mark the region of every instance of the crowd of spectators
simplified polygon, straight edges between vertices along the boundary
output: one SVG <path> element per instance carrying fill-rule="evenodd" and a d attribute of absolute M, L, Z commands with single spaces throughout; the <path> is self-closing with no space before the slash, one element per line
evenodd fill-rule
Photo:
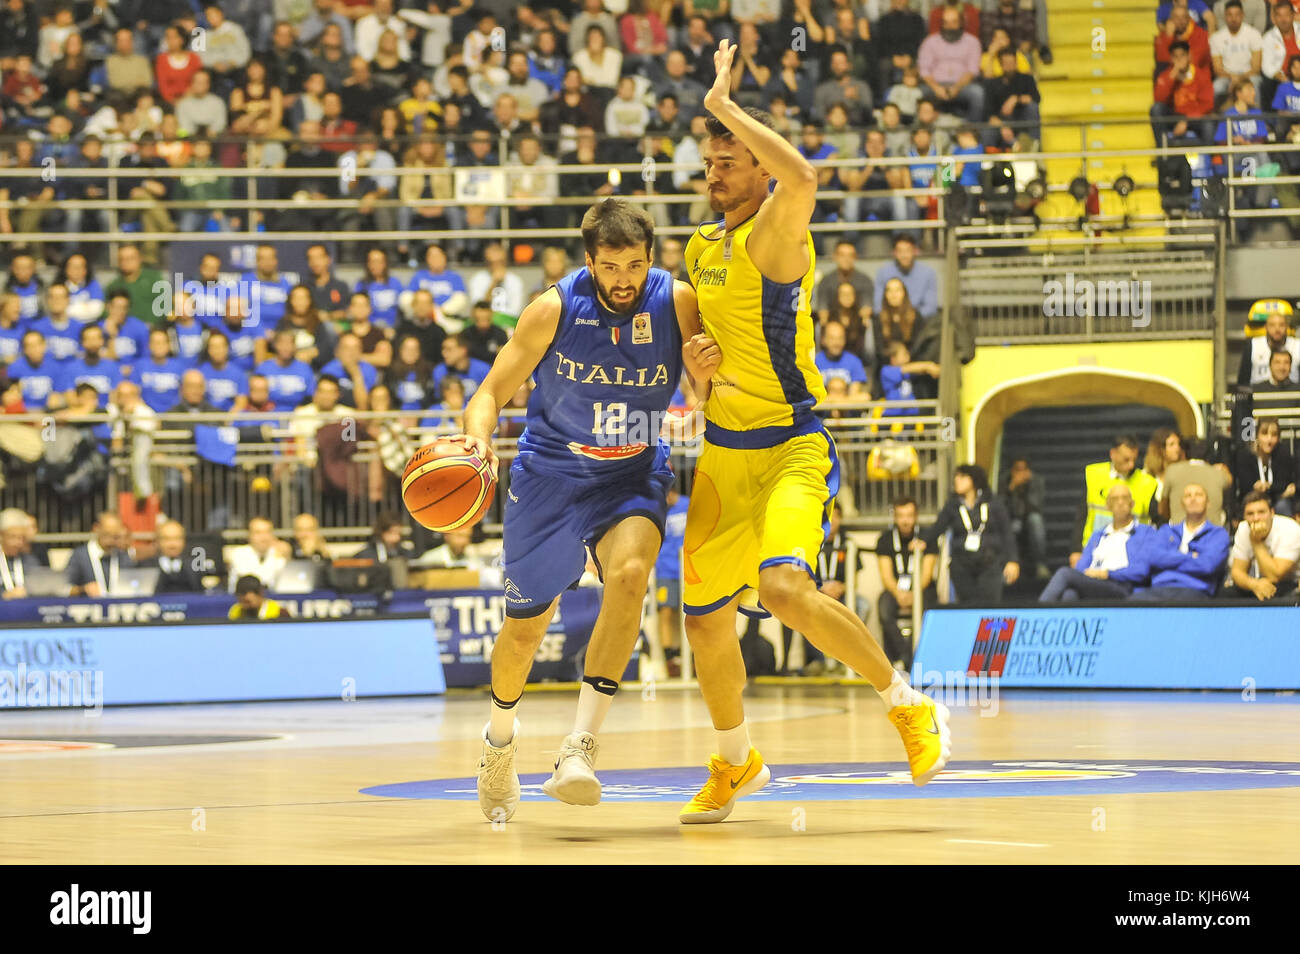
<path fill-rule="evenodd" d="M 1044 15 L 1033 0 L 921 3 L 919 12 L 906 0 L 752 0 L 676 3 L 651 0 L 549 0 L 540 4 L 323 0 L 293 4 L 159 2 L 148 4 L 41 3 L 11 0 L 0 19 L 0 128 L 12 138 L 0 155 L 0 165 L 15 169 L 173 169 L 184 174 L 111 180 L 106 176 L 0 176 L 0 197 L 22 205 L 0 211 L 0 233 L 107 231 L 110 213 L 101 207 L 66 208 L 68 201 L 136 200 L 114 224 L 151 233 L 264 229 L 269 231 L 487 229 L 501 226 L 505 198 L 512 227 L 572 227 L 593 196 L 655 192 L 695 196 L 697 201 L 653 206 L 661 225 L 697 222 L 705 217 L 699 146 L 703 133 L 703 94 L 714 79 L 713 51 L 724 36 L 739 44 L 732 91 L 738 102 L 771 110 L 779 127 L 810 159 L 849 158 L 862 164 L 823 170 L 826 188 L 870 191 L 869 195 L 819 202 L 817 221 L 902 220 L 937 214 L 933 200 L 888 194 L 894 189 L 931 187 L 942 156 L 955 156 L 954 181 L 978 182 L 978 166 L 963 156 L 1028 148 L 1038 137 L 1038 91 L 1031 71 L 1047 56 Z M 558 174 L 563 166 L 640 162 L 645 158 L 690 165 L 669 175 Z M 451 259 L 478 260 L 482 241 L 456 236 L 446 246 Z M 393 260 L 417 263 L 413 242 L 384 241 Z M 906 167 L 874 164 L 884 157 L 935 158 Z M 146 264 L 159 264 L 160 243 L 148 240 L 142 249 Z M 525 242 L 511 252 L 526 259 L 541 250 Z M 301 176 L 257 175 L 273 169 L 302 169 Z M 321 206 L 328 199 L 355 199 L 350 208 Z M 249 176 L 217 176 L 220 168 L 248 169 Z M 502 163 L 527 169 L 505 174 Z"/>

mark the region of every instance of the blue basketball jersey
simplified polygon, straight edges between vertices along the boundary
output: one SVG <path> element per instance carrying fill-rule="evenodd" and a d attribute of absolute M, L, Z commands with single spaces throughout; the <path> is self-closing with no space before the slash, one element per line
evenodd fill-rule
<path fill-rule="evenodd" d="M 555 285 L 561 297 L 562 309 L 554 342 L 533 375 L 537 385 L 528 403 L 526 428 L 519 440 L 519 461 L 533 471 L 575 478 L 614 478 L 646 470 L 654 465 L 662 420 L 680 380 L 682 339 L 673 301 L 673 276 L 660 268 L 651 268 L 640 300 L 626 315 L 615 315 L 600 304 L 590 272 L 582 267 L 563 278 Z"/>

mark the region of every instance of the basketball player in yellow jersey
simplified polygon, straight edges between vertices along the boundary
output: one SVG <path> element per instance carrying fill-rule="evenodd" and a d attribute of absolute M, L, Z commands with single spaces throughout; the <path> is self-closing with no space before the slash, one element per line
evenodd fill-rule
<path fill-rule="evenodd" d="M 686 625 L 701 689 L 718 735 L 718 752 L 709 761 L 709 780 L 679 816 L 683 823 L 721 822 L 738 799 L 763 787 L 771 773 L 749 741 L 742 700 L 746 674 L 737 638 L 737 612 L 743 597 L 756 591 L 758 604 L 829 655 L 842 660 L 873 683 L 902 737 L 914 782 L 922 786 L 941 771 L 951 753 L 947 709 L 905 683 L 854 611 L 818 590 L 815 565 L 829 522 L 829 506 L 838 491 L 839 473 L 834 445 L 812 409 L 826 394 L 814 361 L 815 341 L 811 312 L 814 248 L 808 226 L 814 210 L 818 174 L 774 128 L 769 114 L 735 105 L 729 94 L 734 48 L 724 39 L 714 57 L 718 76 L 703 103 L 712 114 L 702 148 L 710 205 L 724 220 L 700 227 L 687 244 L 685 265 L 697 295 L 705 333 L 716 341 L 723 355 L 705 408 L 706 428 L 687 517 L 683 570 Z"/>

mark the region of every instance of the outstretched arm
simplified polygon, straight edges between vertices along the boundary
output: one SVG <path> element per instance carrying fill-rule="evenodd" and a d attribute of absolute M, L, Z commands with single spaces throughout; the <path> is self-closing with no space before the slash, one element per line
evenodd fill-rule
<path fill-rule="evenodd" d="M 731 68 L 736 49 L 724 38 L 715 54 L 716 80 L 704 99 L 704 105 L 753 155 L 759 165 L 777 180 L 775 192 L 760 208 L 747 243 L 747 250 L 755 265 L 766 278 L 781 283 L 796 281 L 807 272 L 811 264 L 807 248 L 807 230 L 814 210 L 818 178 L 813 166 L 781 135 L 747 114 L 730 96 Z"/>
<path fill-rule="evenodd" d="M 467 405 L 464 415 L 464 433 L 451 439 L 463 443 L 470 452 L 480 454 L 497 472 L 498 460 L 491 447 L 491 437 L 497 426 L 501 410 L 524 383 L 544 358 L 555 336 L 561 312 L 561 303 L 558 291 L 553 287 L 526 307 L 521 315 L 514 334 L 498 353 L 488 374 Z"/>

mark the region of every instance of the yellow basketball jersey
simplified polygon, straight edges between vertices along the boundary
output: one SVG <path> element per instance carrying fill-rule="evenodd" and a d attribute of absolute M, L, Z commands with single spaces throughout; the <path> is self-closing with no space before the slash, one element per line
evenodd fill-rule
<path fill-rule="evenodd" d="M 825 388 L 815 361 L 815 334 L 811 307 L 814 273 L 814 245 L 811 233 L 806 233 L 810 265 L 801 280 L 782 284 L 764 278 L 747 253 L 747 241 L 754 224 L 754 216 L 727 232 L 723 222 L 705 223 L 690 238 L 685 251 L 685 266 L 697 294 L 704 332 L 717 341 L 722 352 L 721 366 L 712 379 L 712 393 L 705 408 L 706 419 L 716 427 L 734 432 L 808 424 L 813 407 L 825 397 Z"/>

